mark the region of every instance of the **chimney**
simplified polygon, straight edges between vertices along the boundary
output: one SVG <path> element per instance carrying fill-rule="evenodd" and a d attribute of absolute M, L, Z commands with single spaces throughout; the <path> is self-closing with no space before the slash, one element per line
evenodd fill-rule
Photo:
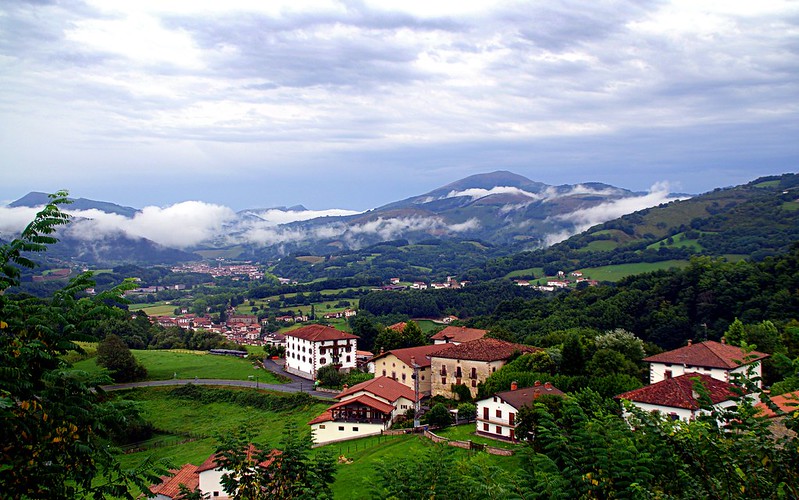
<path fill-rule="evenodd" d="M 384 352 L 384 348 L 382 347 L 381 347 L 380 352 L 381 356 Z"/>
<path fill-rule="evenodd" d="M 414 367 L 416 364 L 416 360 L 415 356 L 412 356 L 410 360 L 411 362 L 411 367 Z"/>
<path fill-rule="evenodd" d="M 516 391 L 518 388 L 517 382 L 516 381 L 512 381 L 511 384 L 511 391 Z"/>
<path fill-rule="evenodd" d="M 541 386 L 541 382 L 538 380 L 536 380 L 534 384 L 535 387 L 539 387 Z"/>
<path fill-rule="evenodd" d="M 688 339 L 687 344 L 689 346 L 693 345 L 692 344 L 692 339 Z"/>
<path fill-rule="evenodd" d="M 721 339 L 721 344 L 725 344 L 726 346 L 726 339 L 727 338 L 723 337 Z"/>
<path fill-rule="evenodd" d="M 347 389 L 349 388 L 348 384 L 345 383 L 343 386 L 343 391 L 349 390 Z"/>
<path fill-rule="evenodd" d="M 544 385 L 545 389 L 549 390 L 552 389 L 552 385 L 551 382 L 548 381 L 544 383 Z"/>

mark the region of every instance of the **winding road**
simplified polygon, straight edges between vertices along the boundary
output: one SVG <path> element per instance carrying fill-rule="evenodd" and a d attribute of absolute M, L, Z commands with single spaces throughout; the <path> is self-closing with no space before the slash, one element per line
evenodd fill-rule
<path fill-rule="evenodd" d="M 283 384 L 269 384 L 254 380 L 198 379 L 179 379 L 159 380 L 125 383 L 102 386 L 102 390 L 109 391 L 123 390 L 140 387 L 177 386 L 191 384 L 200 385 L 223 386 L 244 387 L 290 393 L 305 392 L 318 399 L 333 399 L 333 393 L 313 390 L 313 382 L 283 371 L 281 367 L 272 360 L 264 360 L 264 369 L 291 379 L 291 382 Z"/>

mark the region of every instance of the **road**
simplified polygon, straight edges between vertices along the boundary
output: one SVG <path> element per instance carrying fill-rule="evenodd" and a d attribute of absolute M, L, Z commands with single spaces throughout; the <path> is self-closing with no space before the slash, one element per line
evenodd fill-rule
<path fill-rule="evenodd" d="M 102 386 L 102 390 L 109 391 L 122 390 L 140 387 L 152 387 L 185 385 L 189 384 L 219 386 L 245 387 L 291 393 L 305 392 L 316 398 L 325 399 L 333 399 L 332 393 L 313 390 L 313 383 L 309 381 L 283 371 L 281 367 L 271 360 L 264 360 L 264 368 L 282 376 L 290 378 L 291 382 L 283 384 L 268 384 L 254 380 L 197 379 L 178 379 L 160 380 L 125 383 Z"/>

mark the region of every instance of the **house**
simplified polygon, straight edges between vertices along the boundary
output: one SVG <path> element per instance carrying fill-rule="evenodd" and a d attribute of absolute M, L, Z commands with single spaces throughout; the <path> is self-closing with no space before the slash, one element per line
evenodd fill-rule
<path fill-rule="evenodd" d="M 161 482 L 149 487 L 154 496 L 148 497 L 157 500 L 171 500 L 179 498 L 180 492 L 179 484 L 184 484 L 191 492 L 198 488 L 205 497 L 215 499 L 229 499 L 221 483 L 223 475 L 230 472 L 221 467 L 218 462 L 218 456 L 214 453 L 200 465 L 186 464 L 181 469 L 174 471 L 172 476 L 161 476 Z M 281 452 L 277 450 L 272 450 L 266 459 L 256 465 L 260 467 L 268 467 Z M 251 444 L 247 452 L 249 457 L 259 451 Z"/>
<path fill-rule="evenodd" d="M 384 376 L 389 377 L 414 390 L 414 364 L 418 367 L 419 379 L 419 394 L 430 395 L 431 391 L 431 362 L 429 355 L 434 352 L 441 351 L 443 346 L 439 344 L 430 345 L 399 349 L 382 352 L 373 358 L 369 364 L 369 371 L 375 373 L 376 376 Z"/>
<path fill-rule="evenodd" d="M 411 286 L 410 287 L 411 289 L 422 290 L 427 289 L 428 285 L 424 282 L 413 282 Z"/>
<path fill-rule="evenodd" d="M 540 348 L 489 338 L 483 338 L 465 343 L 447 346 L 443 346 L 442 350 L 429 354 L 431 362 L 431 395 L 436 396 L 440 395 L 449 398 L 455 398 L 451 386 L 463 384 L 469 388 L 472 397 L 476 397 L 478 384 L 484 382 L 490 375 L 503 366 L 517 353 L 539 352 Z"/>
<path fill-rule="evenodd" d="M 350 370 L 356 367 L 357 336 L 323 325 L 309 325 L 285 333 L 286 345 L 285 371 L 307 379 L 315 380 L 317 371 L 320 367 L 330 364 L 336 365 L 342 370 Z"/>
<path fill-rule="evenodd" d="M 356 350 L 356 364 L 359 370 L 368 371 L 368 367 L 369 363 L 374 356 L 374 355 L 371 351 L 361 350 Z"/>
<path fill-rule="evenodd" d="M 533 387 L 518 388 L 516 382 L 512 382 L 510 391 L 500 392 L 481 400 L 476 403 L 477 409 L 476 434 L 495 439 L 514 441 L 517 439 L 516 432 L 516 416 L 522 407 L 531 405 L 540 396 L 549 394 L 562 397 L 564 393 L 548 382 L 543 383 L 536 381 Z"/>
<path fill-rule="evenodd" d="M 793 392 L 771 397 L 771 401 L 778 409 L 778 414 L 763 402 L 758 403 L 755 407 L 761 415 L 771 420 L 770 428 L 771 432 L 777 437 L 783 437 L 788 436 L 795 438 L 797 435 L 796 431 L 788 429 L 786 425 L 786 420 L 799 418 L 799 391 Z"/>
<path fill-rule="evenodd" d="M 650 385 L 672 377 L 676 377 L 686 373 L 699 373 L 709 375 L 715 379 L 727 382 L 731 382 L 731 374 L 738 373 L 745 375 L 751 370 L 753 375 L 759 378 L 762 374 L 761 361 L 770 355 L 754 351 L 747 354 L 739 347 L 729 345 L 724 342 L 707 341 L 695 344 L 689 340 L 687 346 L 655 355 L 644 359 L 650 366 Z M 761 387 L 759 379 L 756 384 Z"/>
<path fill-rule="evenodd" d="M 700 409 L 699 395 L 693 386 L 697 381 L 702 383 L 708 392 L 712 405 L 718 409 L 730 408 L 737 405 L 735 398 L 740 395 L 740 390 L 733 384 L 715 378 L 703 373 L 687 373 L 672 378 L 668 378 L 647 386 L 615 396 L 615 399 L 629 401 L 642 410 L 650 412 L 657 411 L 676 419 L 687 421 L 692 420 L 702 413 L 707 411 Z"/>
<path fill-rule="evenodd" d="M 405 415 L 408 410 L 414 408 L 416 399 L 414 391 L 390 378 L 381 376 L 358 384 L 350 388 L 345 387 L 343 391 L 334 397 L 340 401 L 331 406 L 321 415 L 310 422 L 313 439 L 316 445 L 380 434 Z"/>
<path fill-rule="evenodd" d="M 483 338 L 488 332 L 487 330 L 473 328 L 469 328 L 461 326 L 448 326 L 431 337 L 431 340 L 433 340 L 434 344 L 444 344 L 448 343 L 459 344 Z"/>
<path fill-rule="evenodd" d="M 408 323 L 404 322 L 398 322 L 387 327 L 385 328 L 398 332 L 402 332 Z"/>

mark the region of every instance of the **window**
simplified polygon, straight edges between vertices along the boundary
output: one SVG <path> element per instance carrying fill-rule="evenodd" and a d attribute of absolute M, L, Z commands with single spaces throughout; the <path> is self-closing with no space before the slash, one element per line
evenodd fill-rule
<path fill-rule="evenodd" d="M 442 365 L 440 372 L 440 373 L 442 376 L 446 376 L 447 374 L 447 370 L 446 365 Z"/>
<path fill-rule="evenodd" d="M 471 369 L 470 378 L 475 379 L 477 378 L 477 372 L 475 367 L 472 367 Z"/>
<path fill-rule="evenodd" d="M 483 425 L 483 429 L 485 432 L 489 432 L 489 425 L 488 423 L 484 423 Z"/>
<path fill-rule="evenodd" d="M 325 365 L 326 363 L 326 358 L 322 357 L 324 358 L 320 358 L 320 364 Z"/>
<path fill-rule="evenodd" d="M 321 429 L 325 429 L 325 424 L 322 424 L 318 427 Z"/>
<path fill-rule="evenodd" d="M 406 374 L 404 373 L 402 373 L 402 380 L 403 382 L 406 381 Z"/>
<path fill-rule="evenodd" d="M 500 418 L 502 417 L 502 413 L 501 409 L 497 409 L 496 412 L 496 417 Z"/>
<path fill-rule="evenodd" d="M 462 376 L 462 371 L 460 366 L 458 366 L 457 368 L 456 366 L 455 377 L 457 378 L 461 378 Z"/>
<path fill-rule="evenodd" d="M 509 425 L 513 426 L 514 424 L 515 426 L 515 413 L 510 412 L 509 415 Z"/>
<path fill-rule="evenodd" d="M 484 407 L 483 410 L 483 418 L 487 420 L 488 418 L 489 420 L 489 409 L 488 407 Z"/>
<path fill-rule="evenodd" d="M 358 432 L 359 430 L 359 428 L 357 427 L 353 427 L 353 432 Z"/>
<path fill-rule="evenodd" d="M 667 379 L 673 378 L 672 377 L 672 370 L 665 370 L 664 374 L 664 378 Z"/>
<path fill-rule="evenodd" d="M 214 491 L 213 494 L 214 497 L 218 497 L 219 495 L 219 491 Z"/>
<path fill-rule="evenodd" d="M 500 426 L 496 426 L 496 434 L 501 435 L 502 435 L 502 427 Z"/>
<path fill-rule="evenodd" d="M 471 382 L 471 386 L 473 387 L 477 387 L 477 380 L 473 379 Z"/>
<path fill-rule="evenodd" d="M 394 380 L 398 379 L 397 378 L 396 373 L 397 372 L 393 371 L 392 372 L 391 378 Z"/>
<path fill-rule="evenodd" d="M 349 362 L 347 363 L 351 362 L 351 356 L 346 356 L 346 362 Z"/>
<path fill-rule="evenodd" d="M 325 354 L 325 348 L 323 347 L 322 346 L 319 350 L 320 354 Z"/>
<path fill-rule="evenodd" d="M 495 395 L 493 398 L 493 402 L 497 403 L 495 402 L 497 402 L 497 399 Z"/>
<path fill-rule="evenodd" d="M 382 376 L 386 376 L 386 370 L 384 370 L 386 369 L 382 370 Z"/>
<path fill-rule="evenodd" d="M 338 429 L 339 431 L 343 431 L 345 430 L 344 426 L 339 426 Z"/>
<path fill-rule="evenodd" d="M 446 377 L 444 376 L 442 376 L 441 381 L 442 384 L 446 384 Z"/>

